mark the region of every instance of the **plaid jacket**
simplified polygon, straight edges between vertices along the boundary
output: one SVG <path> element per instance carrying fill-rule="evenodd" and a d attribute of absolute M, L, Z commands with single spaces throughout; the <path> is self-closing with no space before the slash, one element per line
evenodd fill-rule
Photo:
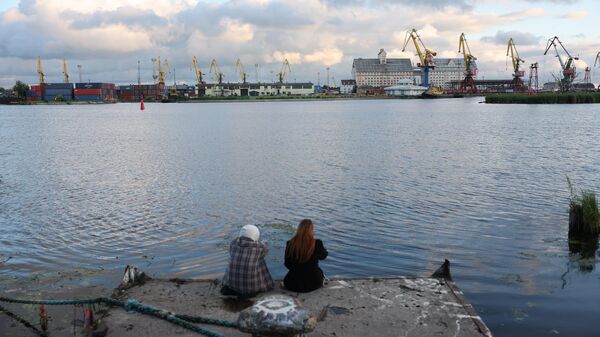
<path fill-rule="evenodd" d="M 245 237 L 238 237 L 231 242 L 229 250 L 230 254 L 230 261 L 223 279 L 223 285 L 227 286 L 232 289 L 242 294 L 252 294 L 267 291 L 274 287 L 274 283 L 268 270 L 264 259 L 268 252 L 268 248 L 266 244 L 261 242 L 257 242 Z"/>

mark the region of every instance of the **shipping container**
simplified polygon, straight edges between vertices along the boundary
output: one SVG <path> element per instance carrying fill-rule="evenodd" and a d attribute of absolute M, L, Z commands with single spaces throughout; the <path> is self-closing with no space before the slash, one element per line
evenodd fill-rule
<path fill-rule="evenodd" d="M 104 99 L 100 96 L 94 95 L 87 95 L 83 96 L 77 96 L 75 99 L 79 101 L 101 101 Z"/>
<path fill-rule="evenodd" d="M 72 95 L 72 90 L 70 89 L 46 89 L 45 92 L 49 95 Z"/>
<path fill-rule="evenodd" d="M 43 100 L 49 101 L 56 101 L 56 97 L 59 97 L 60 95 L 58 96 L 45 96 L 44 95 Z M 62 96 L 64 101 L 69 101 L 73 100 L 72 96 Z"/>
<path fill-rule="evenodd" d="M 45 86 L 46 90 L 51 89 L 73 89 L 73 84 L 71 83 L 47 83 L 43 86 Z"/>
<path fill-rule="evenodd" d="M 103 87 L 103 83 L 99 82 L 91 82 L 93 83 L 88 82 L 86 83 L 76 83 L 75 86 L 76 89 L 100 89 Z"/>
<path fill-rule="evenodd" d="M 75 96 L 84 95 L 101 95 L 103 94 L 102 89 L 75 89 Z"/>

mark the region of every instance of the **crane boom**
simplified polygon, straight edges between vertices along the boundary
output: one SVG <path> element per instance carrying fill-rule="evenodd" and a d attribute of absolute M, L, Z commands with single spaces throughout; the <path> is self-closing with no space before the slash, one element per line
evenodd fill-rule
<path fill-rule="evenodd" d="M 156 60 L 156 66 L 158 74 L 158 82 L 161 83 L 165 83 L 167 74 L 170 70 L 168 60 L 165 59 L 161 65 L 161 60 L 159 55 Z"/>
<path fill-rule="evenodd" d="M 514 76 L 518 76 L 519 77 L 523 76 L 524 72 L 520 70 L 520 64 L 526 62 L 522 59 L 521 59 L 519 55 L 515 44 L 512 38 L 510 38 L 508 44 L 506 55 L 508 57 L 510 53 L 510 56 L 512 61 L 514 73 Z"/>
<path fill-rule="evenodd" d="M 567 91 L 571 89 L 572 83 L 576 76 L 576 69 L 574 65 L 574 60 L 578 60 L 578 57 L 573 57 L 564 46 L 560 40 L 557 36 L 553 37 L 554 38 L 549 39 L 545 50 L 544 55 L 547 55 L 548 51 L 553 47 L 555 51 L 561 67 L 563 75 L 562 79 L 560 79 L 560 85 L 561 91 Z M 558 47 L 559 45 L 567 57 L 565 62 L 561 56 Z"/>
<path fill-rule="evenodd" d="M 596 56 L 595 63 L 594 61 L 594 66 L 597 66 L 595 65 L 600 64 L 600 52 L 598 52 Z"/>
<path fill-rule="evenodd" d="M 476 71 L 476 66 L 474 61 L 478 59 L 477 58 L 471 54 L 471 52 L 464 33 L 462 33 L 459 40 L 459 50 L 458 52 L 463 54 L 466 72 L 470 73 L 474 76 Z"/>
<path fill-rule="evenodd" d="M 417 32 L 415 28 L 411 30 L 406 32 L 402 52 L 405 52 L 408 44 L 412 39 L 416 51 L 420 61 L 420 63 L 416 65 L 423 68 L 423 85 L 429 88 L 429 69 L 435 69 L 435 63 L 433 57 L 437 55 L 437 53 L 427 48 L 424 44 Z"/>
<path fill-rule="evenodd" d="M 477 92 L 477 88 L 475 82 L 474 77 L 477 73 L 477 67 L 475 63 L 476 58 L 471 52 L 464 33 L 461 33 L 459 40 L 459 48 L 458 52 L 463 54 L 464 61 L 465 67 L 465 77 L 461 85 L 461 90 L 469 92 Z"/>
<path fill-rule="evenodd" d="M 42 68 L 41 59 L 38 55 L 37 64 L 37 70 L 39 77 L 39 82 L 40 86 L 43 86 L 45 83 L 44 78 L 44 74 Z"/>
<path fill-rule="evenodd" d="M 283 83 L 288 72 L 288 71 L 291 72 L 291 70 L 289 62 L 286 58 L 283 63 L 282 67 L 278 75 L 279 75 L 279 82 L 282 83 Z"/>
<path fill-rule="evenodd" d="M 236 62 L 236 69 L 239 73 L 240 74 L 240 78 L 245 85 L 246 82 L 246 77 L 247 75 L 243 68 L 243 66 L 241 60 L 238 58 Z"/>
<path fill-rule="evenodd" d="M 212 59 L 210 68 L 210 72 L 214 74 L 215 78 L 215 81 L 219 84 L 223 83 L 222 82 L 223 75 L 219 68 L 215 59 Z"/>
<path fill-rule="evenodd" d="M 67 67 L 66 59 L 63 59 L 63 67 L 64 83 L 69 83 L 69 77 Z"/>
<path fill-rule="evenodd" d="M 197 61 L 197 60 L 196 56 L 193 56 L 192 62 L 192 66 L 194 70 L 197 82 L 199 86 L 202 85 L 202 75 L 203 75 L 200 67 Z"/>
<path fill-rule="evenodd" d="M 406 32 L 402 52 L 405 52 L 408 44 L 411 40 L 413 41 L 417 54 L 420 60 L 420 67 L 427 67 L 434 68 L 435 64 L 432 57 L 437 55 L 437 53 L 427 48 L 426 47 L 417 32 L 415 28 L 411 30 Z"/>

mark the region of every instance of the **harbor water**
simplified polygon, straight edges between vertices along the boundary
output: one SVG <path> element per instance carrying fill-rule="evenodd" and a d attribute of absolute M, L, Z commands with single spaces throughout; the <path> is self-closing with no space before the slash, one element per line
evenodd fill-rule
<path fill-rule="evenodd" d="M 267 263 L 275 279 L 284 277 L 283 254 L 286 242 L 302 218 L 313 219 L 317 238 L 322 239 L 330 255 L 321 265 L 328 277 L 427 275 L 446 258 L 451 261 L 454 279 L 496 336 L 600 336 L 600 290 L 599 251 L 583 255 L 569 251 L 567 174 L 577 187 L 600 192 L 600 111 L 597 105 L 481 105 L 482 98 L 459 99 L 238 102 L 195 104 L 147 104 L 143 112 L 137 104 L 26 106 L 0 106 L 0 290 L 76 272 L 85 276 L 89 284 L 105 282 L 131 263 L 157 277 L 218 278 L 223 274 L 228 258 L 227 246 L 244 224 L 257 224 L 270 247 Z"/>

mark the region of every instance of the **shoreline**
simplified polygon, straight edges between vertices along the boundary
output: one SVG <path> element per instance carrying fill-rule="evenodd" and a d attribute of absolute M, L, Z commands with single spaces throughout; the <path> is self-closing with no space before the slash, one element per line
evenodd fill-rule
<path fill-rule="evenodd" d="M 279 96 L 281 97 L 247 98 L 236 97 L 234 98 L 220 97 L 208 98 L 175 100 L 166 102 L 153 100 L 144 101 L 144 103 L 163 103 L 167 104 L 178 103 L 190 104 L 197 103 L 220 103 L 271 102 L 301 102 L 324 101 L 349 101 L 358 100 L 362 101 L 375 100 L 429 100 L 431 98 L 417 97 L 389 96 L 351 96 L 337 97 L 333 96 L 317 97 L 307 96 L 309 97 L 295 97 Z M 36 101 L 28 102 L 13 102 L 0 104 L 1 105 L 15 106 L 44 105 L 52 106 L 69 105 L 95 105 L 114 104 L 127 103 L 139 104 L 140 101 L 129 102 L 127 101 L 72 101 L 57 102 Z M 475 97 L 484 97 L 484 95 L 466 95 L 463 97 L 445 97 L 433 98 L 437 100 L 442 99 L 451 99 Z"/>

